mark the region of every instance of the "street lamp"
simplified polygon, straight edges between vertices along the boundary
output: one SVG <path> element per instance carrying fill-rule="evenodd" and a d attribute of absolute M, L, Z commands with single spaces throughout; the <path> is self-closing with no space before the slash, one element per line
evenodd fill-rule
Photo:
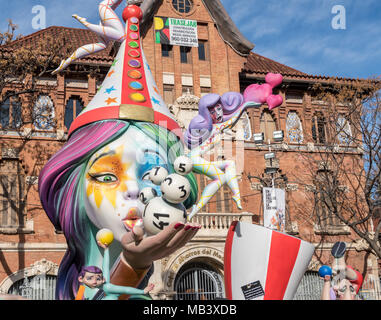
<path fill-rule="evenodd" d="M 265 160 L 275 159 L 276 156 L 274 152 L 270 152 L 265 154 L 264 155 Z"/>
<path fill-rule="evenodd" d="M 273 133 L 273 137 L 275 142 L 282 142 L 284 138 L 284 134 L 283 130 L 279 130 L 281 131 L 274 131 Z"/>
<path fill-rule="evenodd" d="M 261 133 L 257 133 L 253 135 L 254 143 L 259 144 L 263 144 L 264 140 L 264 134 L 262 131 Z"/>

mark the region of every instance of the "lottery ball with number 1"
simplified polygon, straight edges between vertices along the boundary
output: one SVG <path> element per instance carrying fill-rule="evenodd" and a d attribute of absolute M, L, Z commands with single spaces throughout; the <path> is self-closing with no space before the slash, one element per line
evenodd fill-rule
<path fill-rule="evenodd" d="M 157 234 L 170 224 L 177 221 L 185 223 L 187 215 L 185 207 L 181 204 L 173 204 L 166 202 L 162 197 L 156 197 L 149 201 L 145 208 L 143 215 L 143 222 L 144 230 L 148 236 Z"/>

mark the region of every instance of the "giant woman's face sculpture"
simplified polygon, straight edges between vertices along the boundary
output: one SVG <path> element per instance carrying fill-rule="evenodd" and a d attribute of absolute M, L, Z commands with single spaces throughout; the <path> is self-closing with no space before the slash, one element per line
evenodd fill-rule
<path fill-rule="evenodd" d="M 145 187 L 153 187 L 160 194 L 160 187 L 153 184 L 148 178 L 149 171 L 154 167 L 159 165 L 165 167 L 168 171 L 166 152 L 162 147 L 136 127 L 131 126 L 121 137 L 102 148 L 92 155 L 87 165 L 84 182 L 85 194 L 85 207 L 89 218 L 96 227 L 100 228 L 108 228 L 113 232 L 116 240 L 120 241 L 123 235 L 131 229 L 141 217 L 144 209 L 144 205 L 139 199 L 139 191 Z"/>

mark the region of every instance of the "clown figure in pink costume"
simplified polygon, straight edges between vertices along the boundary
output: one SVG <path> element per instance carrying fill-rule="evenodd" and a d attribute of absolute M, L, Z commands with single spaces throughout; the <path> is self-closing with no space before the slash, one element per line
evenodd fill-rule
<path fill-rule="evenodd" d="M 272 95 L 273 88 L 281 83 L 284 78 L 279 74 L 273 74 L 269 73 L 264 80 L 267 82 L 261 85 L 255 84 L 248 86 L 242 94 L 235 92 L 228 92 L 220 96 L 217 94 L 208 94 L 201 98 L 199 104 L 199 112 L 197 116 L 193 118 L 184 136 L 187 145 L 189 149 L 188 157 L 192 160 L 194 172 L 208 176 L 212 181 L 207 185 L 203 191 L 200 199 L 197 204 L 193 206 L 192 210 L 188 217 L 188 221 L 201 210 L 224 184 L 226 183 L 232 192 L 232 197 L 236 204 L 238 209 L 242 209 L 240 192 L 236 175 L 236 169 L 234 160 L 223 160 L 210 162 L 202 157 L 218 143 L 220 142 L 221 136 L 226 129 L 230 129 L 234 127 L 246 109 L 252 107 L 260 107 L 263 103 L 267 103 L 270 110 L 282 104 L 283 98 L 279 95 Z"/>

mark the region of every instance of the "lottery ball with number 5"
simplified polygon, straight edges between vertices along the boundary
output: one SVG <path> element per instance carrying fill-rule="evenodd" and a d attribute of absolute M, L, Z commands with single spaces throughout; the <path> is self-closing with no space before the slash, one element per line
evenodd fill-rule
<path fill-rule="evenodd" d="M 161 184 L 160 189 L 161 187 L 162 197 L 170 203 L 178 204 L 183 202 L 189 197 L 191 188 L 190 184 L 187 178 L 178 174 L 174 173 L 167 176 Z"/>
<path fill-rule="evenodd" d="M 166 202 L 162 197 L 156 197 L 149 201 L 145 208 L 143 215 L 143 224 L 145 232 L 149 235 L 154 235 L 162 231 L 165 227 L 174 222 L 186 222 L 187 213 L 185 207 L 181 204 L 173 204 Z"/>

